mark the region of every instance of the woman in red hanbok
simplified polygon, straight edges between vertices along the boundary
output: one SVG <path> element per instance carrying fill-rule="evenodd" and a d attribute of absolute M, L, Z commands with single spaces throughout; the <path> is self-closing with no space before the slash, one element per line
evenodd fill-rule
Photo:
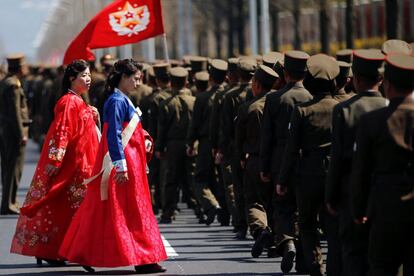
<path fill-rule="evenodd" d="M 139 109 L 136 110 L 131 102 L 125 94 L 135 89 L 140 79 L 141 74 L 135 61 L 127 59 L 117 62 L 107 80 L 107 91 L 109 98 L 105 101 L 103 119 L 104 123 L 102 136 L 96 161 L 84 201 L 75 215 L 67 233 L 59 253 L 69 261 L 81 264 L 89 273 L 95 270 L 90 266 L 103 267 L 116 267 L 134 265 L 137 272 L 144 273 L 166 271 L 157 263 L 167 258 L 165 250 L 155 217 L 153 213 L 146 172 L 147 154 L 150 150 L 146 133 L 142 128 L 139 117 Z"/>
<path fill-rule="evenodd" d="M 42 259 L 54 265 L 64 264 L 64 260 L 58 256 L 58 252 L 72 218 L 83 199 L 86 189 L 83 183 L 85 179 L 90 177 L 97 152 L 99 143 L 98 137 L 99 132 L 95 126 L 99 116 L 95 108 L 89 106 L 81 99 L 81 94 L 87 92 L 91 81 L 89 68 L 87 62 L 77 59 L 66 68 L 62 83 L 62 88 L 66 93 L 60 98 L 55 107 L 54 112 L 55 117 L 50 127 L 45 140 L 38 164 L 19 217 L 11 246 L 12 253 L 37 257 L 38 265 Z"/>

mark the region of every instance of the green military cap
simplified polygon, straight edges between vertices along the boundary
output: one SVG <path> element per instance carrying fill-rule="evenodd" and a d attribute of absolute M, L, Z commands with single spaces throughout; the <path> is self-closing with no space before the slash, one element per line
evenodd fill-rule
<path fill-rule="evenodd" d="M 279 76 L 273 69 L 265 65 L 259 65 L 257 69 L 254 74 L 254 78 L 260 82 L 270 87 L 271 87 Z"/>
<path fill-rule="evenodd" d="M 337 51 L 336 55 L 336 59 L 339 61 L 343 61 L 348 63 L 352 63 L 352 58 L 353 50 L 351 49 L 343 49 L 338 51 Z"/>
<path fill-rule="evenodd" d="M 284 78 L 284 57 L 281 57 L 283 58 L 279 60 L 274 64 L 273 69 L 279 76 L 280 78 Z"/>
<path fill-rule="evenodd" d="M 288 51 L 285 53 L 284 64 L 285 69 L 289 72 L 306 72 L 307 68 L 306 63 L 309 57 L 309 55 L 302 51 L 298 51 L 294 50 L 292 51 Z"/>
<path fill-rule="evenodd" d="M 169 70 L 170 75 L 172 79 L 183 79 L 187 78 L 188 74 L 188 72 L 185 68 L 178 66 L 176 67 L 174 67 Z"/>
<path fill-rule="evenodd" d="M 402 40 L 394 39 L 393 39 L 385 41 L 382 45 L 381 50 L 384 55 L 387 55 L 393 53 L 400 53 L 404 54 L 409 55 L 412 53 L 412 49 L 411 45 L 406 42 Z"/>
<path fill-rule="evenodd" d="M 243 57 L 239 59 L 238 64 L 238 68 L 242 71 L 249 72 L 253 72 L 256 70 L 257 66 L 257 62 L 255 59 L 248 57 Z"/>
<path fill-rule="evenodd" d="M 201 72 L 197 72 L 194 77 L 196 81 L 205 82 L 209 81 L 209 73 L 206 71 L 199 71 Z"/>
<path fill-rule="evenodd" d="M 168 73 L 170 68 L 170 64 L 166 63 L 160 63 L 153 65 L 153 67 L 154 73 L 157 78 L 159 77 L 163 77 L 168 76 Z"/>
<path fill-rule="evenodd" d="M 385 56 L 377 49 L 362 49 L 360 50 L 355 50 L 353 53 L 353 57 L 352 68 L 353 74 L 357 75 L 361 75 L 371 77 L 376 77 L 380 75 L 379 70 L 382 66 Z"/>
<path fill-rule="evenodd" d="M 200 72 L 198 71 L 203 71 L 207 70 L 208 66 L 208 59 L 204 57 L 196 56 L 192 56 L 190 59 L 191 68 L 193 73 Z"/>
<path fill-rule="evenodd" d="M 226 61 L 218 59 L 214 59 L 211 61 L 209 73 L 214 77 L 217 76 L 222 76 L 226 74 L 228 69 L 228 64 Z"/>
<path fill-rule="evenodd" d="M 171 59 L 170 61 L 171 67 L 175 67 L 183 65 L 182 64 L 179 60 Z"/>
<path fill-rule="evenodd" d="M 103 55 L 100 59 L 100 63 L 101 65 L 112 66 L 114 65 L 114 60 L 113 56 L 109 54 L 107 54 Z"/>
<path fill-rule="evenodd" d="M 227 60 L 228 64 L 228 71 L 231 72 L 237 71 L 238 67 L 238 63 L 239 59 L 237 58 L 230 58 Z"/>
<path fill-rule="evenodd" d="M 307 61 L 307 66 L 308 72 L 314 79 L 318 79 L 330 81 L 334 80 L 338 76 L 340 69 L 337 61 L 333 58 L 325 54 L 317 54 L 310 57 Z"/>
<path fill-rule="evenodd" d="M 338 76 L 336 77 L 339 78 L 344 78 L 351 77 L 351 64 L 343 61 L 337 61 L 340 71 Z"/>
<path fill-rule="evenodd" d="M 192 56 L 188 55 L 184 55 L 182 59 L 183 61 L 184 66 L 190 66 L 191 64 L 191 60 Z"/>
<path fill-rule="evenodd" d="M 153 67 L 151 66 L 148 70 L 148 75 L 152 77 L 155 77 L 155 73 Z"/>
<path fill-rule="evenodd" d="M 283 54 L 282 54 L 278 52 L 270 52 L 263 55 L 263 65 L 265 65 L 271 68 L 275 65 L 277 61 L 283 59 Z"/>
<path fill-rule="evenodd" d="M 385 65 L 384 78 L 389 80 L 391 83 L 395 84 L 399 87 L 410 88 L 410 89 L 414 88 L 414 57 L 407 55 L 399 53 L 393 54 L 387 56 L 385 60 L 386 61 Z"/>
<path fill-rule="evenodd" d="M 20 53 L 15 53 L 17 54 L 12 54 L 6 57 L 9 69 L 10 68 L 18 68 L 24 65 L 25 63 L 25 58 L 24 54 Z"/>

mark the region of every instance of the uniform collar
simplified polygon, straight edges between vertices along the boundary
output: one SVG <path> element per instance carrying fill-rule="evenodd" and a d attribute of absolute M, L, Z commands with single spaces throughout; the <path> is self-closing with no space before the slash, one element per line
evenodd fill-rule
<path fill-rule="evenodd" d="M 382 95 L 379 91 L 373 90 L 366 90 L 368 91 L 359 92 L 358 94 L 362 96 L 375 97 L 382 97 Z"/>

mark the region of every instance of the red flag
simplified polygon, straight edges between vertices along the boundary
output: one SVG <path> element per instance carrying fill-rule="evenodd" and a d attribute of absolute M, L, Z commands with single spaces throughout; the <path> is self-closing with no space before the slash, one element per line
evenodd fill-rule
<path fill-rule="evenodd" d="M 116 0 L 105 8 L 93 18 L 71 43 L 66 51 L 63 62 L 64 64 L 68 64 L 75 59 L 80 59 L 93 60 L 95 59 L 91 49 L 110 47 L 133 43 L 164 33 L 162 12 L 160 0 Z"/>

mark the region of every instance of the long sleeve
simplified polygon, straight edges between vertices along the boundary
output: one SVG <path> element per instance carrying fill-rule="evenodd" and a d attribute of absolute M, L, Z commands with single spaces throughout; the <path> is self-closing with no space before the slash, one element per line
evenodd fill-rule
<path fill-rule="evenodd" d="M 170 123 L 171 119 L 169 113 L 168 106 L 165 102 L 160 105 L 158 112 L 158 134 L 155 146 L 156 151 L 163 152 L 165 151 L 166 144 L 167 140 L 168 128 L 170 127 Z"/>
<path fill-rule="evenodd" d="M 125 101 L 116 98 L 112 98 L 108 104 L 107 108 L 108 124 L 107 138 L 108 144 L 108 150 L 112 161 L 117 172 L 122 172 L 127 171 L 127 167 L 126 162 L 124 151 L 122 145 L 122 125 L 127 114 L 128 110 L 128 106 Z"/>
<path fill-rule="evenodd" d="M 22 139 L 24 135 L 23 122 L 21 115 L 21 89 L 17 84 L 13 83 L 10 82 L 6 91 L 8 100 L 7 105 L 8 105 L 10 109 L 9 119 L 13 122 L 14 130 L 18 139 Z"/>
<path fill-rule="evenodd" d="M 301 132 L 301 124 L 302 118 L 299 107 L 295 107 L 293 112 L 291 118 L 288 128 L 288 136 L 287 143 L 283 157 L 283 161 L 281 167 L 279 179 L 279 184 L 287 187 L 291 187 L 293 182 L 296 164 L 299 157 L 300 144 Z"/>
<path fill-rule="evenodd" d="M 213 149 L 217 149 L 218 145 L 219 130 L 220 120 L 220 116 L 222 104 L 222 97 L 221 93 L 216 93 L 214 100 L 210 117 L 209 134 L 209 136 L 212 146 Z"/>
<path fill-rule="evenodd" d="M 246 136 L 246 132 L 247 106 L 248 105 L 244 104 L 239 107 L 238 114 L 235 121 L 236 128 L 235 129 L 235 138 L 236 150 L 236 154 L 238 154 L 242 160 L 246 157 L 243 150 L 243 146 L 245 142 Z"/>
<path fill-rule="evenodd" d="M 273 141 L 272 120 L 270 104 L 271 106 L 269 97 L 266 97 L 263 114 L 263 120 L 261 132 L 260 151 L 260 170 L 265 173 L 270 173 L 272 147 L 274 140 Z"/>
<path fill-rule="evenodd" d="M 54 131 L 48 145 L 48 153 L 49 163 L 56 167 L 60 167 L 62 163 L 64 157 L 69 143 L 73 136 L 77 131 L 77 124 L 78 110 L 72 96 L 66 95 L 62 100 L 58 102 L 55 108 L 55 123 L 50 127 L 54 127 L 48 131 Z"/>
<path fill-rule="evenodd" d="M 194 105 L 192 118 L 188 132 L 187 139 L 187 144 L 191 147 L 193 146 L 195 141 L 200 137 L 198 137 L 199 131 L 199 127 L 203 120 L 202 119 L 202 110 L 200 102 L 200 97 L 196 97 L 196 99 Z"/>
<path fill-rule="evenodd" d="M 221 115 L 221 122 L 220 126 L 221 130 L 220 129 L 219 146 L 220 150 L 224 152 L 230 146 L 232 138 L 233 140 L 234 138 L 234 124 L 235 126 L 234 119 L 234 105 L 231 97 L 225 97 L 223 103 L 223 105 Z"/>
<path fill-rule="evenodd" d="M 370 121 L 367 116 L 362 116 L 357 131 L 356 140 L 354 148 L 353 165 L 351 175 L 351 196 L 352 210 L 354 218 L 359 218 L 366 216 L 366 212 L 370 189 L 372 172 L 372 160 L 374 160 L 373 153 L 373 140 L 370 134 Z"/>
<path fill-rule="evenodd" d="M 339 201 L 341 192 L 342 170 L 342 163 L 344 151 L 343 150 L 344 143 L 343 141 L 343 137 L 344 119 L 342 111 L 339 105 L 336 105 L 334 108 L 332 122 L 332 135 L 331 154 L 331 158 L 329 166 L 327 179 L 325 191 L 325 201 L 330 204 L 335 206 L 335 204 Z"/>

